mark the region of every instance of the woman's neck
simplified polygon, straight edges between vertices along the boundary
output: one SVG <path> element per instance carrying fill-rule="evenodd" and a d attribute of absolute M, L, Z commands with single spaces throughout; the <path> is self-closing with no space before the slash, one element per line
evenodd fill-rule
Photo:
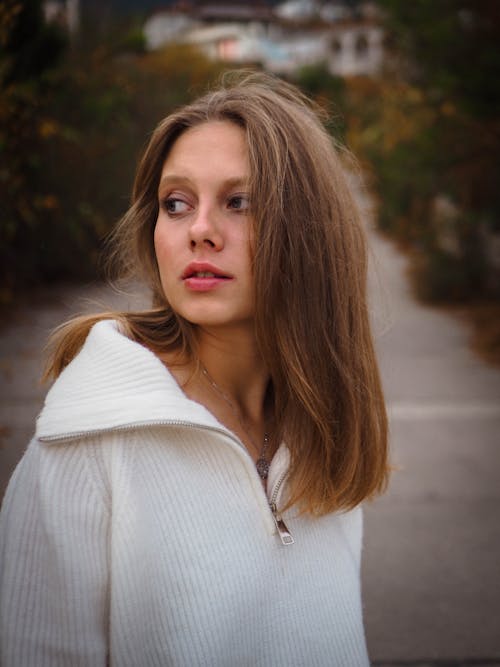
<path fill-rule="evenodd" d="M 269 461 L 274 451 L 272 408 L 268 403 L 269 374 L 260 354 L 253 333 L 246 331 L 230 331 L 226 330 L 222 331 L 197 330 L 197 356 L 185 365 L 170 364 L 168 358 L 162 358 L 187 396 L 191 399 L 205 406 L 218 420 L 239 437 L 254 460 L 258 460 L 263 453 Z"/>
<path fill-rule="evenodd" d="M 265 419 L 265 400 L 269 382 L 269 374 L 260 354 L 253 333 L 239 331 L 237 335 L 231 335 L 231 332 L 211 332 L 201 331 L 198 336 L 198 359 L 208 378 L 220 389 L 244 420 L 257 421 Z"/>

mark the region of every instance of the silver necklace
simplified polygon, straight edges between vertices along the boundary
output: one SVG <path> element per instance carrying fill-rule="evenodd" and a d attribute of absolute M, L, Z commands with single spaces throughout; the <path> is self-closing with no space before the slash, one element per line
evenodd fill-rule
<path fill-rule="evenodd" d="M 239 411 L 235 407 L 232 401 L 222 389 L 217 384 L 201 361 L 199 361 L 202 372 L 215 392 L 225 401 L 237 419 L 241 427 L 254 447 L 257 452 L 259 450 L 244 423 Z M 266 456 L 269 445 L 269 437 L 268 433 L 264 433 L 264 441 L 259 453 L 259 456 L 256 462 L 256 469 L 262 480 L 266 480 L 269 472 L 270 463 Z"/>

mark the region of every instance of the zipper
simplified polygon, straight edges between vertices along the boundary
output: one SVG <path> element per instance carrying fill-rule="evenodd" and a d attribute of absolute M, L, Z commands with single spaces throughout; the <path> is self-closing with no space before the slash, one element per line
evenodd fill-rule
<path fill-rule="evenodd" d="M 148 420 L 150 421 L 139 422 L 102 429 L 98 429 L 67 433 L 55 436 L 46 436 L 38 438 L 42 442 L 55 442 L 75 438 L 95 435 L 99 433 L 110 433 L 124 431 L 130 431 L 150 426 L 179 426 L 200 429 L 206 429 L 216 433 L 220 433 L 234 442 L 249 456 L 248 452 L 241 441 L 237 438 L 228 430 L 208 425 L 202 425 L 192 422 L 177 420 Z M 279 479 L 274 488 L 269 505 L 281 542 L 285 545 L 293 544 L 294 540 L 286 525 L 277 510 L 276 501 L 279 491 L 288 473 L 284 472 Z"/>
<path fill-rule="evenodd" d="M 200 429 L 205 429 L 219 433 L 231 439 L 240 447 L 246 451 L 246 449 L 241 441 L 237 438 L 228 430 L 214 426 L 179 420 L 149 420 L 142 422 L 134 422 L 130 424 L 118 425 L 118 426 L 66 433 L 54 436 L 42 436 L 38 438 L 42 442 L 53 442 L 94 435 L 124 431 L 130 431 L 151 426 L 179 426 Z"/>
<path fill-rule="evenodd" d="M 294 539 L 281 516 L 278 512 L 276 502 L 279 491 L 287 475 L 286 470 L 280 477 L 274 488 L 269 504 L 279 536 L 283 545 L 287 546 L 294 543 Z"/>

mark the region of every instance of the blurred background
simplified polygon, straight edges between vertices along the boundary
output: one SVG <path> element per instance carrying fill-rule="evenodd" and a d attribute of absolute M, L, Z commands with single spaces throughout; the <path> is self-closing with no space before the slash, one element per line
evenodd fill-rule
<path fill-rule="evenodd" d="M 471 321 L 477 324 L 477 343 L 487 355 L 499 357 L 500 231 L 500 4 L 495 0 L 439 0 L 361 2 L 354 0 L 291 0 L 277 5 L 268 0 L 181 0 L 169 3 L 153 0 L 4 0 L 0 8 L 0 303 L 6 306 L 31 286 L 94 277 L 102 239 L 127 207 L 136 161 L 153 126 L 171 110 L 207 88 L 224 69 L 239 67 L 265 68 L 296 83 L 331 111 L 333 134 L 350 148 L 360 161 L 378 205 L 377 225 L 410 255 L 413 286 L 420 299 L 451 304 L 467 304 Z"/>
<path fill-rule="evenodd" d="M 0 5 L 0 368 L 0 496 L 31 435 L 44 392 L 38 384 L 42 348 L 49 330 L 76 311 L 96 310 L 96 302 L 118 307 L 136 306 L 145 297 L 111 293 L 103 284 L 100 257 L 106 236 L 128 206 L 136 163 L 155 124 L 171 111 L 207 89 L 225 70 L 242 67 L 268 70 L 296 84 L 329 111 L 331 135 L 357 157 L 359 171 L 346 167 L 369 230 L 373 263 L 370 291 L 380 361 L 391 421 L 393 459 L 397 468 L 387 495 L 366 509 L 363 582 L 367 633 L 374 666 L 500 666 L 500 110 L 500 3 L 496 0 L 286 0 L 178 0 L 4 0 Z"/>

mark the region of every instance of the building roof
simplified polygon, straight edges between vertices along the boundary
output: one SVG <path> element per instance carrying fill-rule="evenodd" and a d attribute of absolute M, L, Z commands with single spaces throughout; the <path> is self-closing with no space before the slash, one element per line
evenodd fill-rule
<path fill-rule="evenodd" d="M 260 21 L 272 20 L 273 15 L 273 7 L 271 3 L 266 0 L 256 0 L 252 2 L 249 0 L 181 0 L 172 7 L 173 9 L 187 13 L 194 18 L 205 21 Z"/>

